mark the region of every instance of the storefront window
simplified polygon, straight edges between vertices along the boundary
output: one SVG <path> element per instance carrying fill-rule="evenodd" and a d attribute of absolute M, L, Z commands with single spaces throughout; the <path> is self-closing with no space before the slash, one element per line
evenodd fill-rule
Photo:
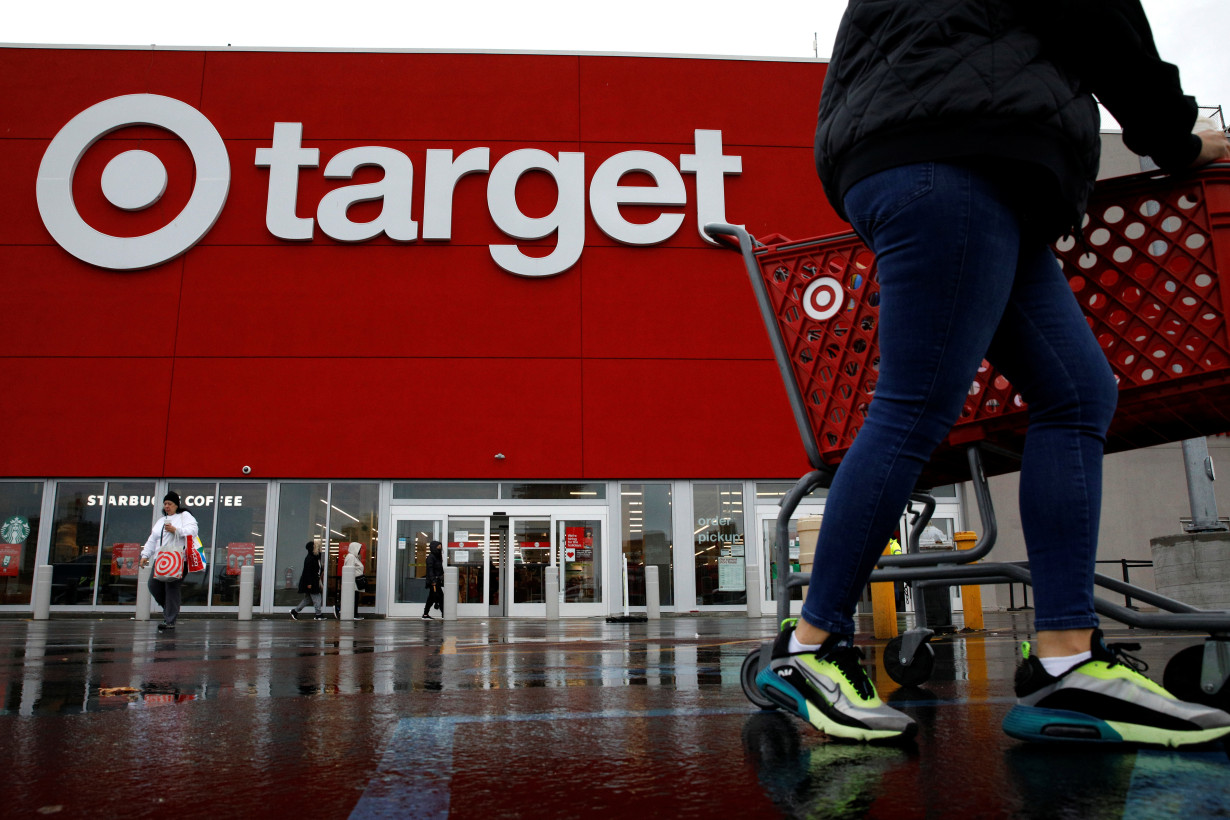
<path fill-rule="evenodd" d="M 621 488 L 622 552 L 627 561 L 629 606 L 646 606 L 644 566 L 651 564 L 659 567 L 660 604 L 664 606 L 673 605 L 673 542 L 672 491 L 670 483 L 655 484 L 623 484 Z"/>
<path fill-rule="evenodd" d="M 359 547 L 359 554 L 368 581 L 366 590 L 356 593 L 355 606 L 374 607 L 377 576 L 379 484 L 375 483 L 332 483 L 329 503 L 328 600 L 340 606 L 339 592 L 342 567 L 350 547 L 357 543 Z"/>
<path fill-rule="evenodd" d="M 37 545 L 41 519 L 41 510 L 44 482 L 0 482 L 0 605 L 30 605 Z"/>
<path fill-rule="evenodd" d="M 212 541 L 216 502 L 216 483 L 194 483 L 171 481 L 167 488 L 179 494 L 181 501 L 180 509 L 189 512 L 198 523 L 198 536 L 207 549 L 212 545 Z M 208 602 L 208 572 L 191 572 L 186 575 L 181 588 L 181 603 L 186 606 L 202 606 Z M 162 514 L 160 499 L 158 505 L 158 515 Z M 208 571 L 210 555 L 206 554 Z"/>
<path fill-rule="evenodd" d="M 100 526 L 105 499 L 105 482 L 61 482 L 57 487 L 52 540 L 49 559 L 52 569 L 51 603 L 57 605 L 92 605 L 97 565 Z M 141 539 L 142 544 L 148 535 L 148 529 Z"/>
<path fill-rule="evenodd" d="M 279 495 L 278 532 L 276 555 L 275 588 L 272 601 L 275 607 L 290 607 L 296 605 L 302 597 L 297 590 L 306 555 L 305 543 L 314 542 L 324 547 L 328 541 L 328 483 L 288 483 L 281 486 Z M 233 561 L 233 555 L 227 562 Z"/>
<path fill-rule="evenodd" d="M 583 501 L 601 500 L 606 498 L 606 483 L 584 483 L 572 484 L 550 483 L 505 483 L 500 485 L 500 498 L 505 499 L 541 499 Z"/>
<path fill-rule="evenodd" d="M 761 482 L 756 485 L 757 502 L 761 504 L 768 503 L 779 504 L 793 487 L 794 483 L 780 482 Z M 828 488 L 816 488 L 804 498 L 815 500 L 821 500 L 827 497 Z"/>
<path fill-rule="evenodd" d="M 266 512 L 268 489 L 265 483 L 221 483 L 215 496 L 216 528 L 212 540 L 204 542 L 212 554 L 207 568 L 212 580 L 211 600 L 213 605 L 237 606 L 238 602 L 240 556 L 245 564 L 250 555 L 254 568 L 254 601 L 260 601 L 265 550 Z"/>
<path fill-rule="evenodd" d="M 696 592 L 698 605 L 746 605 L 746 562 L 742 484 L 693 484 L 694 534 L 694 550 L 696 566 Z"/>
<path fill-rule="evenodd" d="M 393 498 L 399 500 L 442 499 L 498 499 L 499 484 L 493 483 L 468 482 L 395 482 L 393 486 Z"/>
<path fill-rule="evenodd" d="M 280 491 L 276 581 L 273 603 L 276 607 L 296 605 L 302 597 L 297 588 L 306 555 L 305 545 L 310 541 L 321 545 L 326 577 L 326 605 L 338 604 L 337 592 L 340 587 L 340 572 L 351 544 L 359 543 L 359 555 L 368 579 L 367 590 L 358 594 L 355 606 L 374 606 L 377 570 L 379 484 L 373 483 L 339 483 L 283 484 Z"/>
<path fill-rule="evenodd" d="M 135 606 L 139 569 L 137 562 L 142 547 L 149 538 L 156 515 L 161 515 L 162 498 L 156 496 L 153 482 L 132 482 L 115 481 L 107 483 L 102 528 L 102 562 L 98 572 L 99 586 L 96 598 L 96 604 Z"/>

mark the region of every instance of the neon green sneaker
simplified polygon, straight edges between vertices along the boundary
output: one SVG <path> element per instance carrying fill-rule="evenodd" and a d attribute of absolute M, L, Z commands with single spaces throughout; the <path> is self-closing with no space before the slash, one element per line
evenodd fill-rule
<path fill-rule="evenodd" d="M 1057 677 L 1048 674 L 1037 657 L 1030 654 L 1028 642 L 1022 644 L 1023 660 L 1014 679 L 1018 702 L 1003 721 L 1003 729 L 1009 736 L 1028 741 L 1059 741 L 1097 743 L 1128 743 L 1176 747 L 1216 740 L 1230 734 L 1230 714 L 1209 706 L 1180 700 L 1143 674 L 1144 662 L 1125 654 L 1125 649 L 1138 649 L 1140 645 L 1104 644 L 1101 630 L 1094 631 L 1091 643 L 1092 657 Z"/>
<path fill-rule="evenodd" d="M 759 671 L 755 682 L 765 696 L 783 708 L 799 716 L 829 736 L 861 741 L 884 741 L 909 739 L 916 731 L 916 723 L 909 717 L 883 703 L 862 664 L 863 654 L 857 647 L 842 644 L 843 636 L 831 636 L 817 652 L 789 653 L 789 641 L 798 619 L 785 620 L 773 647 L 770 664 Z"/>

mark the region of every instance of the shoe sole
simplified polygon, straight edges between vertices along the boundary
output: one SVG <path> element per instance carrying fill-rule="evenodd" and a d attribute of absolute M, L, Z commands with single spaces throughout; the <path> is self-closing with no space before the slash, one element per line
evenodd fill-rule
<path fill-rule="evenodd" d="M 1114 721 L 1105 721 L 1083 713 L 1016 705 L 1003 720 L 1002 727 L 1006 734 L 1014 738 L 1031 742 L 1102 743 L 1121 743 L 1167 747 L 1177 747 L 1207 743 L 1230 735 L 1230 726 L 1200 730 L 1182 731 Z"/>
<path fill-rule="evenodd" d="M 821 709 L 808 701 L 794 686 L 784 681 L 770 669 L 763 669 L 757 675 L 756 682 L 759 689 L 768 699 L 807 722 L 818 730 L 831 737 L 867 742 L 908 740 L 916 732 L 916 724 L 911 724 L 906 730 L 876 730 L 857 727 L 835 721 Z"/>

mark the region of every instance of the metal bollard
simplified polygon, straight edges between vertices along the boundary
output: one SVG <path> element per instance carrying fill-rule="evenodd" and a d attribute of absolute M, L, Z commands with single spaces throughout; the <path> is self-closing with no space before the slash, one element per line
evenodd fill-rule
<path fill-rule="evenodd" d="M 551 621 L 559 620 L 559 569 L 555 566 L 548 566 L 545 571 L 545 591 L 546 619 Z"/>
<path fill-rule="evenodd" d="M 646 611 L 648 619 L 653 620 L 660 619 L 660 603 L 659 570 L 658 565 L 645 565 Z"/>
<path fill-rule="evenodd" d="M 49 620 L 53 567 L 49 565 L 40 565 L 35 572 L 34 595 L 33 605 L 34 609 L 34 620 Z"/>
<path fill-rule="evenodd" d="M 762 607 L 760 581 L 760 570 L 758 565 L 745 565 L 746 601 L 747 613 L 748 617 L 760 617 Z"/>
<path fill-rule="evenodd" d="M 252 620 L 254 589 L 254 566 L 244 565 L 240 571 L 238 615 L 238 620 L 243 621 Z"/>
<path fill-rule="evenodd" d="M 443 604 L 443 619 L 447 621 L 457 620 L 457 608 L 459 577 L 459 568 L 455 566 L 448 566 L 444 569 Z"/>
<path fill-rule="evenodd" d="M 352 565 L 343 565 L 339 590 L 340 598 L 340 606 L 339 619 L 343 621 L 353 621 L 355 613 L 355 587 L 356 567 Z"/>
<path fill-rule="evenodd" d="M 153 570 L 152 563 L 140 568 L 138 574 L 138 583 L 136 592 L 135 621 L 149 621 L 151 616 L 152 596 L 149 589 L 149 583 Z"/>

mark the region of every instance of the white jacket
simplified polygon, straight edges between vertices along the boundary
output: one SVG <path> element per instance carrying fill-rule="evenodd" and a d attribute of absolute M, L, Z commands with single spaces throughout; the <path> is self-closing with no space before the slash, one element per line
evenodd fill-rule
<path fill-rule="evenodd" d="M 170 516 L 163 516 L 159 518 L 141 552 L 141 560 L 150 558 L 160 549 L 177 549 L 181 551 L 185 550 L 188 536 L 197 536 L 199 532 L 198 523 L 191 513 L 185 510 Z M 169 520 L 175 529 L 174 533 L 165 532 L 163 526 Z"/>
<path fill-rule="evenodd" d="M 365 571 L 363 563 L 355 553 L 348 553 L 343 563 L 343 566 L 353 566 L 355 569 L 355 576 L 363 575 Z M 358 593 L 358 587 L 356 582 L 353 587 Z"/>

